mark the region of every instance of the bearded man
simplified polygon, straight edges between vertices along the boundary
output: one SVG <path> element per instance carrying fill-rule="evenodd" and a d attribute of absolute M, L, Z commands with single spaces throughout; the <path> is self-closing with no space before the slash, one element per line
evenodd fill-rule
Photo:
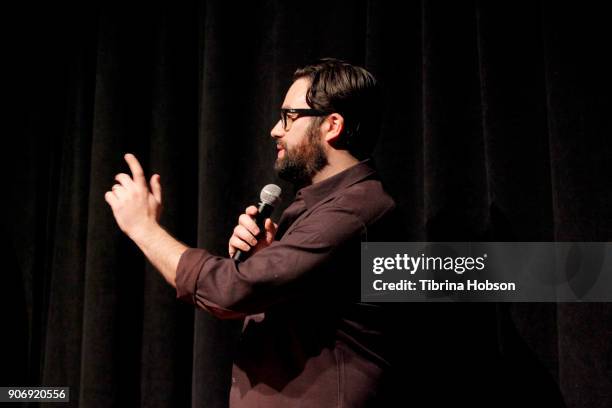
<path fill-rule="evenodd" d="M 396 205 L 383 188 L 369 157 L 375 144 L 379 121 L 379 91 L 375 78 L 367 70 L 336 59 L 324 59 L 297 70 L 282 105 L 280 119 L 270 132 L 278 150 L 275 168 L 280 176 L 299 187 L 294 200 L 281 216 L 278 225 L 267 218 L 262 232 L 255 222 L 256 207 L 247 207 L 229 241 L 229 257 L 216 256 L 202 248 L 189 248 L 169 235 L 157 222 L 161 204 L 161 187 L 158 174 L 151 177 L 149 193 L 142 169 L 133 155 L 125 155 L 134 177 L 123 174 L 116 176 L 118 183 L 105 195 L 119 226 L 139 247 L 170 284 L 176 288 L 178 298 L 204 309 L 221 319 L 245 319 L 234 361 L 229 401 L 231 407 L 352 407 L 375 406 L 380 403 L 381 389 L 389 363 L 386 319 L 381 306 L 360 302 L 360 245 L 362 241 L 390 240 L 385 234 Z M 231 259 L 238 249 L 249 256 L 242 262 Z"/>

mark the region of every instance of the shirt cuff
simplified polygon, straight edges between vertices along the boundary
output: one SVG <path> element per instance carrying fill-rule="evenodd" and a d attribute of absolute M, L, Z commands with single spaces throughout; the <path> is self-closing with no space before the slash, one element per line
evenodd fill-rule
<path fill-rule="evenodd" d="M 203 266 L 212 255 L 206 250 L 198 248 L 188 248 L 180 257 L 177 267 L 175 284 L 176 283 L 177 298 L 192 304 L 196 304 L 195 296 L 197 289 L 197 285 L 199 274 L 203 270 Z"/>

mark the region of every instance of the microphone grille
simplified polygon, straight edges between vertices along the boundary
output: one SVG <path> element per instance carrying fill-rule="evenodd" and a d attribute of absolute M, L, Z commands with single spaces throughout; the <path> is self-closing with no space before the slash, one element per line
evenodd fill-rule
<path fill-rule="evenodd" d="M 280 197 L 282 191 L 280 187 L 274 184 L 268 184 L 261 190 L 260 197 L 261 202 L 269 205 L 275 207 L 280 201 Z"/>

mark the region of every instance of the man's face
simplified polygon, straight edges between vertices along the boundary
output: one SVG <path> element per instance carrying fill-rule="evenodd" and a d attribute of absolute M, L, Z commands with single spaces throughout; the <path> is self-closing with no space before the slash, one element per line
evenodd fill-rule
<path fill-rule="evenodd" d="M 275 169 L 280 177 L 295 184 L 307 184 L 311 182 L 313 176 L 328 164 L 324 146 L 321 141 L 321 134 L 317 119 L 313 117 L 299 117 L 289 114 L 288 122 L 289 130 L 285 131 L 280 119 L 271 131 L 271 135 L 275 140 L 277 147 L 277 159 L 275 163 Z M 295 81 L 289 89 L 284 100 L 282 107 L 287 109 L 310 108 L 306 102 L 306 96 L 310 83 L 308 79 L 302 78 Z"/>

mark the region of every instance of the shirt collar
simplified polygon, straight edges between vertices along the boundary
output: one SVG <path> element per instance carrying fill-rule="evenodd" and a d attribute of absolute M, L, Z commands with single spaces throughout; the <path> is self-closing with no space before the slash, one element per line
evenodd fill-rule
<path fill-rule="evenodd" d="M 368 158 L 328 178 L 317 183 L 312 184 L 302 188 L 297 192 L 296 197 L 303 199 L 307 208 L 312 208 L 315 204 L 331 195 L 333 193 L 356 183 L 376 173 L 372 159 Z"/>

